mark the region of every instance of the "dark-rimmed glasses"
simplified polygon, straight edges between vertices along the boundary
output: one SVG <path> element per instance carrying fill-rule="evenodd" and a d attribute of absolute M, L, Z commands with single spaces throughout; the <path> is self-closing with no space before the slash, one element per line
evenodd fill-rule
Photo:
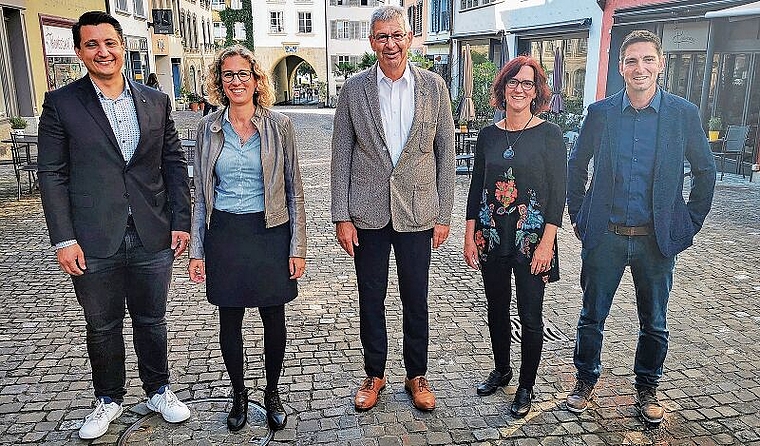
<path fill-rule="evenodd" d="M 390 35 L 388 34 L 377 34 L 373 36 L 374 40 L 380 43 L 385 44 L 392 38 L 396 42 L 402 42 L 407 35 L 406 33 L 395 33 Z"/>
<path fill-rule="evenodd" d="M 535 86 L 535 82 L 531 80 L 524 80 L 520 81 L 514 78 L 507 79 L 506 86 L 511 89 L 516 89 L 518 85 L 521 85 L 524 91 L 528 91 L 532 90 Z"/>
<path fill-rule="evenodd" d="M 237 75 L 239 81 L 244 82 L 250 80 L 253 74 L 251 70 L 240 70 L 236 72 L 230 71 L 225 71 L 221 73 L 221 77 L 223 82 L 227 83 L 231 83 Z"/>

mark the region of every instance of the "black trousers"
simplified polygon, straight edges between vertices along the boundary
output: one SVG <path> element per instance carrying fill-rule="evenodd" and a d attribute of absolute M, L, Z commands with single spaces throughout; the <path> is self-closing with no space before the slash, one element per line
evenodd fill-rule
<path fill-rule="evenodd" d="M 393 246 L 398 274 L 399 288 L 403 312 L 403 356 L 407 377 L 412 378 L 427 373 L 428 334 L 428 310 L 427 301 L 429 269 L 430 265 L 432 230 L 413 232 L 397 232 L 390 225 L 378 230 L 357 229 L 359 246 L 355 247 L 355 255 L 354 259 L 358 284 L 360 317 L 360 336 L 364 351 L 365 371 L 368 376 L 384 377 L 388 346 L 384 303 L 387 291 L 390 250 Z"/>
<path fill-rule="evenodd" d="M 522 327 L 521 332 L 521 361 L 519 379 L 519 387 L 532 388 L 535 382 L 543 345 L 543 325 L 542 312 L 545 284 L 541 276 L 530 273 L 530 265 L 516 262 L 510 257 L 501 257 L 489 256 L 487 261 L 480 264 L 488 307 L 488 322 L 496 370 L 505 371 L 510 369 L 511 326 L 510 317 L 510 305 L 512 292 L 511 277 L 514 272 L 518 314 Z"/>

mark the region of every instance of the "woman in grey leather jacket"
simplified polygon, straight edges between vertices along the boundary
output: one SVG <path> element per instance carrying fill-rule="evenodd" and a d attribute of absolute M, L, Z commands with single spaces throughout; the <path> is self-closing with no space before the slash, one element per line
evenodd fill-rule
<path fill-rule="evenodd" d="M 287 418 L 279 397 L 277 386 L 283 363 L 286 338 L 284 305 L 297 296 L 297 280 L 305 271 L 306 237 L 303 192 L 292 124 L 288 117 L 270 109 L 275 95 L 268 77 L 249 50 L 237 44 L 219 51 L 207 75 L 207 90 L 212 101 L 224 107 L 203 118 L 198 125 L 194 163 L 195 203 L 192 223 L 189 273 L 192 281 L 200 283 L 206 280 L 207 300 L 219 307 L 221 352 L 233 386 L 233 406 L 226 420 L 231 431 L 240 430 L 247 422 L 248 391 L 244 383 L 242 323 L 246 308 L 258 308 L 263 322 L 266 381 L 264 400 L 269 426 L 277 431 L 285 426 Z"/>

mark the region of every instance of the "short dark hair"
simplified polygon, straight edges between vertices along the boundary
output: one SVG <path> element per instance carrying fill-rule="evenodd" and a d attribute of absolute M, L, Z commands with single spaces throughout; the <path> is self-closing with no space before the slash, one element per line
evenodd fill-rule
<path fill-rule="evenodd" d="M 491 105 L 501 110 L 505 110 L 505 87 L 508 80 L 514 78 L 523 66 L 528 66 L 532 68 L 534 72 L 534 77 L 536 96 L 530 108 L 532 114 L 537 114 L 547 110 L 551 99 L 551 91 L 548 85 L 547 77 L 543 69 L 537 60 L 528 55 L 520 55 L 507 62 L 495 77 L 491 91 Z"/>
<path fill-rule="evenodd" d="M 647 30 L 634 30 L 625 37 L 621 45 L 619 55 L 619 61 L 622 62 L 625 52 L 629 46 L 636 43 L 647 42 L 653 44 L 659 56 L 663 56 L 662 44 L 660 38 L 653 33 Z"/>
<path fill-rule="evenodd" d="M 73 25 L 72 31 L 75 48 L 79 49 L 81 42 L 81 26 L 96 26 L 104 23 L 112 25 L 118 34 L 122 44 L 124 40 L 123 30 L 118 20 L 106 12 L 100 11 L 91 11 L 83 13 L 79 18 L 78 22 Z"/>

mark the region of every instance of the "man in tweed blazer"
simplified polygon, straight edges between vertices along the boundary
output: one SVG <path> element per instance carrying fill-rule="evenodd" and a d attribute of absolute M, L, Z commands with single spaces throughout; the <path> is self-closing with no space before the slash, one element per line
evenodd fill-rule
<path fill-rule="evenodd" d="M 421 410 L 432 410 L 435 406 L 435 398 L 425 377 L 427 370 L 428 326 L 427 297 L 431 247 L 438 248 L 448 237 L 455 179 L 454 127 L 447 88 L 442 78 L 434 73 L 416 68 L 407 62 L 407 52 L 412 39 L 403 9 L 387 5 L 374 11 L 371 20 L 370 42 L 379 63 L 347 80 L 341 92 L 335 114 L 332 144 L 332 218 L 340 245 L 354 259 L 359 293 L 360 335 L 363 347 L 366 377 L 354 398 L 357 410 L 368 410 L 376 404 L 379 392 L 385 387 L 385 366 L 387 354 L 387 336 L 384 313 L 391 245 L 395 253 L 403 311 L 405 387 L 412 395 L 414 405 Z"/>

